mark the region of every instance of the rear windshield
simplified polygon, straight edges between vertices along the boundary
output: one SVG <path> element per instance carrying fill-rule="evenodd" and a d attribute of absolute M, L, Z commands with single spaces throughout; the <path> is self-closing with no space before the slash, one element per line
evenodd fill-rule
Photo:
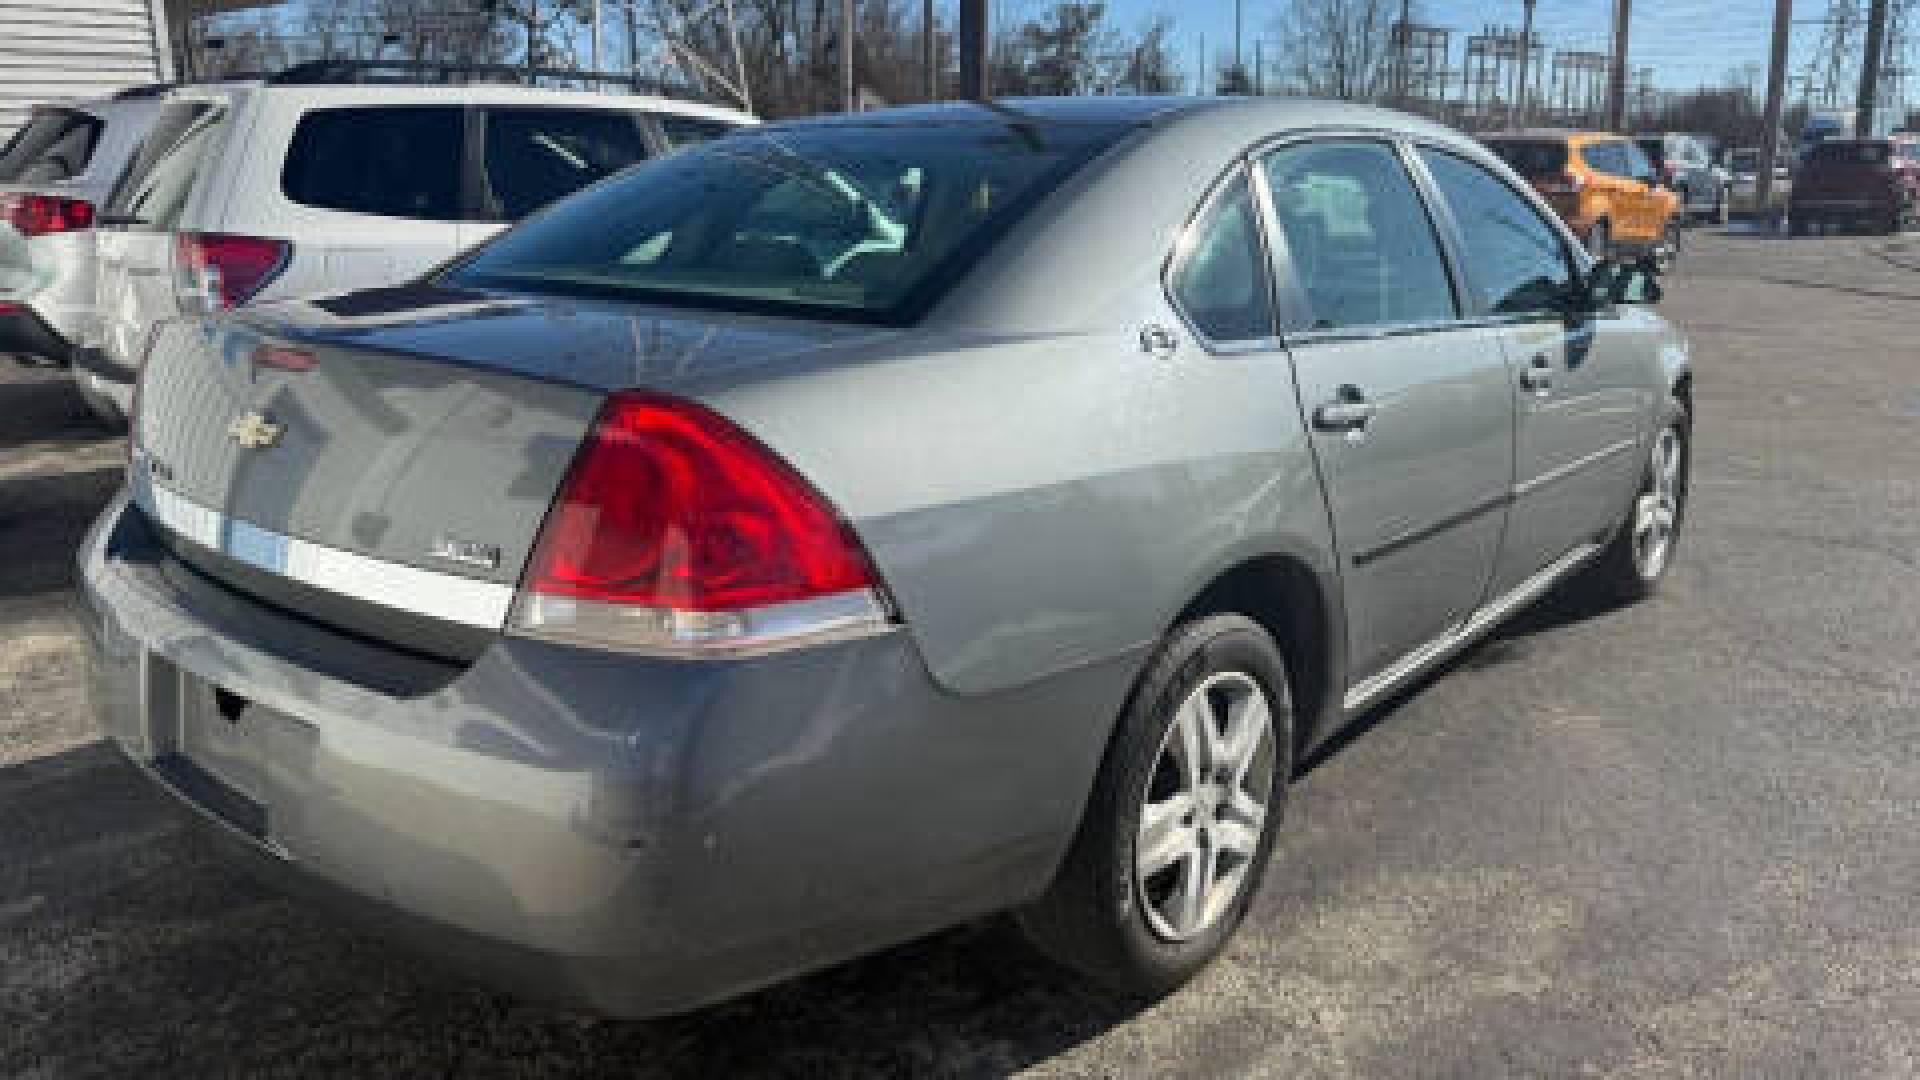
<path fill-rule="evenodd" d="M 183 102 L 163 105 L 143 142 L 110 194 L 105 213 L 160 230 L 170 230 L 177 224 L 206 156 L 221 125 L 226 111 L 209 102 Z"/>
<path fill-rule="evenodd" d="M 89 162 L 103 128 L 101 119 L 88 113 L 67 109 L 41 109 L 35 111 L 26 125 L 19 129 L 0 152 L 0 183 L 17 184 L 52 183 L 68 180 L 81 174 Z"/>
<path fill-rule="evenodd" d="M 1519 174 L 1528 176 L 1561 172 L 1567 164 L 1567 152 L 1564 143 L 1549 141 L 1530 141 L 1496 140 L 1489 142 L 1489 148 Z"/>
<path fill-rule="evenodd" d="M 1045 192 L 1118 134 L 1116 129 L 1019 127 L 918 128 L 826 127 L 735 135 L 648 162 L 562 202 L 486 246 L 442 277 L 446 285 L 593 295 L 757 312 L 892 323 L 912 321 Z"/>
<path fill-rule="evenodd" d="M 1861 165 L 1876 166 L 1888 164 L 1893 156 L 1889 144 L 1880 142 L 1842 142 L 1828 141 L 1820 144 L 1813 149 L 1806 160 L 1810 165 Z"/>

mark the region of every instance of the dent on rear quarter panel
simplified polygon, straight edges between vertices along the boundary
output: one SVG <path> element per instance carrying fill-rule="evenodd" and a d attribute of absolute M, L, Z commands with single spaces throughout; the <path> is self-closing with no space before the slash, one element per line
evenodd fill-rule
<path fill-rule="evenodd" d="M 1149 358 L 1132 339 L 1137 322 L 1115 322 L 1115 331 L 1011 338 L 956 334 L 914 357 L 814 371 L 806 378 L 736 387 L 714 400 L 786 456 L 853 520 L 939 684 L 959 694 L 984 694 L 1145 647 L 1212 577 L 1248 554 L 1284 550 L 1327 551 L 1324 516 L 1285 353 L 1211 356 L 1189 341 L 1172 360 Z"/>

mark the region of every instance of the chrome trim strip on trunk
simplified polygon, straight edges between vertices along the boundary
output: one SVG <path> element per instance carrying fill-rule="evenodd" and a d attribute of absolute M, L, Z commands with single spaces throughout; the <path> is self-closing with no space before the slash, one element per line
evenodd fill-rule
<path fill-rule="evenodd" d="M 1423 671 L 1451 656 L 1517 611 L 1542 595 L 1556 582 L 1603 550 L 1601 544 L 1589 543 L 1575 548 L 1436 638 L 1408 653 L 1389 667 L 1353 686 L 1343 698 L 1344 709 L 1351 714 L 1373 704 Z"/>
<path fill-rule="evenodd" d="M 201 505 L 154 483 L 138 461 L 129 471 L 129 486 L 135 503 L 156 524 L 188 542 L 299 583 L 401 611 L 483 629 L 501 630 L 517 591 L 511 586 L 411 567 L 321 545 L 241 521 Z"/>

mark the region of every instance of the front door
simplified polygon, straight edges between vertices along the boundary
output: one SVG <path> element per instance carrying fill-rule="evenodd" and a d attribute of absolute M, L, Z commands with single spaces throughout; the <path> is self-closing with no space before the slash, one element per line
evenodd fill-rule
<path fill-rule="evenodd" d="M 1497 323 L 1511 370 L 1507 392 L 1516 406 L 1513 503 L 1493 585 L 1495 593 L 1506 591 L 1582 544 L 1594 540 L 1625 512 L 1642 457 L 1638 440 L 1649 405 L 1627 352 L 1629 331 L 1616 318 L 1568 317 L 1575 279 L 1574 251 L 1558 229 L 1526 198 L 1479 165 L 1447 152 L 1423 148 L 1419 153 L 1455 225 L 1475 312 Z"/>
<path fill-rule="evenodd" d="M 1330 139 L 1289 144 L 1263 157 L 1261 165 L 1277 224 L 1276 245 L 1291 302 L 1289 346 L 1339 549 L 1348 620 L 1350 671 L 1356 683 L 1374 675 L 1465 619 L 1481 601 L 1499 548 L 1512 474 L 1514 401 L 1498 328 L 1463 323 L 1434 225 L 1395 146 L 1384 140 Z"/>

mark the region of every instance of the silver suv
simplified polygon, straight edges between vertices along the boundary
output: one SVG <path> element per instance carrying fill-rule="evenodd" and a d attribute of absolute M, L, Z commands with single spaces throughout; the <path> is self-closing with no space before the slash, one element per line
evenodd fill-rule
<path fill-rule="evenodd" d="M 35 106 L 29 119 L 0 150 L 0 351 L 34 364 L 67 364 L 74 345 L 94 333 L 94 223 L 112 187 L 138 146 L 156 111 L 159 87 L 141 87 L 102 99 Z"/>
<path fill-rule="evenodd" d="M 187 86 L 165 96 L 149 137 L 122 178 L 99 218 L 97 304 L 100 328 L 79 360 L 83 379 L 108 390 L 123 410 L 151 326 L 162 318 L 221 310 L 250 302 L 394 283 L 416 276 L 550 201 L 678 144 L 700 141 L 755 121 L 743 113 L 669 98 L 492 84 L 414 85 L 306 80 L 298 70 L 282 78 Z M 337 81 L 338 72 L 324 68 L 318 76 Z"/>
<path fill-rule="evenodd" d="M 411 941 L 518 988 L 639 1014 L 682 1009 L 963 920 L 1010 908 L 1046 951 L 1132 991 L 1162 992 L 1195 973 L 1238 925 L 1267 865 L 1299 756 L 1562 580 L 1614 600 L 1648 595 L 1669 567 L 1686 497 L 1691 376 L 1685 343 L 1653 310 L 1644 269 L 1591 260 L 1528 186 L 1470 138 L 1397 112 L 1305 101 L 1093 98 L 903 109 L 778 126 L 651 162 L 563 202 L 412 285 L 265 306 L 159 330 L 143 376 L 126 495 L 107 509 L 81 552 L 102 724 L 134 760 L 256 865 L 379 916 Z"/>

